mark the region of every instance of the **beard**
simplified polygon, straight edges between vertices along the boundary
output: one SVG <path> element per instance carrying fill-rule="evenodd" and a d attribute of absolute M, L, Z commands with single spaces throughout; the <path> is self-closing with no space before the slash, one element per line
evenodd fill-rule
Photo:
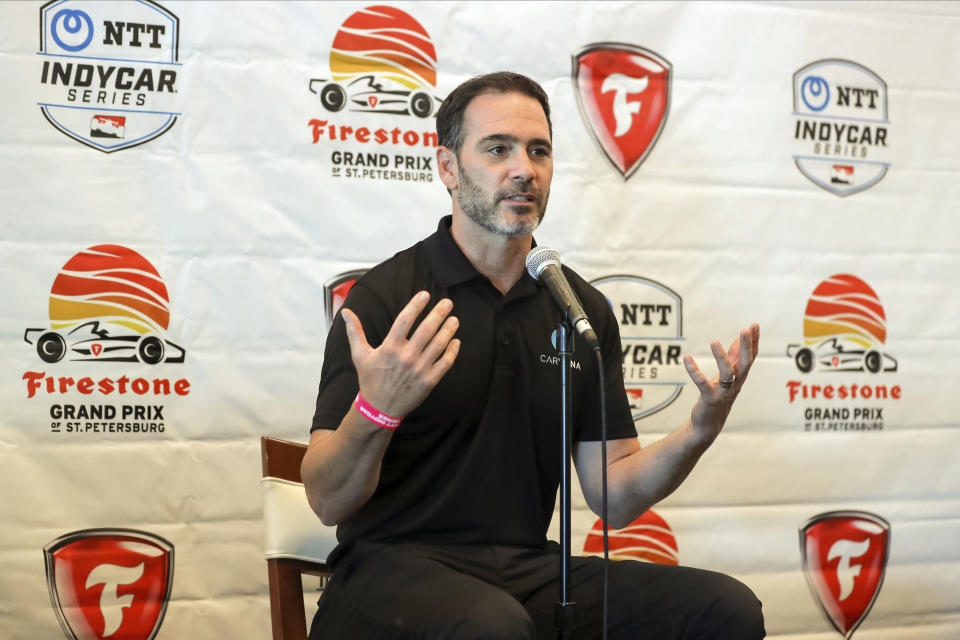
<path fill-rule="evenodd" d="M 472 181 L 459 166 L 458 171 L 459 183 L 458 200 L 461 210 L 480 227 L 497 235 L 511 237 L 520 237 L 532 234 L 544 217 L 549 194 L 542 194 L 538 191 L 533 193 L 534 201 L 527 205 L 506 205 L 519 217 L 515 219 L 506 219 L 499 214 L 498 209 L 501 201 L 519 193 L 531 193 L 531 181 L 517 182 L 512 189 L 499 189 L 490 198 L 476 182 Z M 529 213 L 531 207 L 535 208 L 535 217 Z"/>

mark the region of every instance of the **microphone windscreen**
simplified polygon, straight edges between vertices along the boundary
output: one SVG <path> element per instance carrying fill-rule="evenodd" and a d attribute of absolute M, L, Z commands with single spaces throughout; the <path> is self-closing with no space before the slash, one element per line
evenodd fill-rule
<path fill-rule="evenodd" d="M 548 247 L 539 246 L 532 249 L 528 254 L 525 262 L 528 273 L 537 281 L 543 268 L 551 264 L 561 265 L 559 253 Z"/>

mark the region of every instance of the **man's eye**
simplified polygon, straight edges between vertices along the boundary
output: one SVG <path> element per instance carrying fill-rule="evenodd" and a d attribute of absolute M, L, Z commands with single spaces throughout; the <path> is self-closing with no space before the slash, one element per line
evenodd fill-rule
<path fill-rule="evenodd" d="M 489 151 L 494 154 L 497 155 L 501 155 L 506 152 L 506 147 L 503 145 L 496 145 L 498 146 L 491 147 Z"/>
<path fill-rule="evenodd" d="M 531 150 L 532 154 L 538 157 L 550 157 L 550 150 L 546 148 L 542 147 L 536 147 Z"/>

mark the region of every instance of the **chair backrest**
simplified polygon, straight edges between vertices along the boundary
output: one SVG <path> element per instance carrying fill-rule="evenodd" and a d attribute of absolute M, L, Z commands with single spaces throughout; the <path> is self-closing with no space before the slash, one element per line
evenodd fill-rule
<path fill-rule="evenodd" d="M 265 556 L 267 561 L 273 640 L 306 640 L 307 634 L 302 581 L 301 577 L 303 573 L 327 578 L 331 574 L 325 563 L 327 556 L 336 544 L 335 528 L 324 526 L 308 506 L 300 474 L 300 464 L 307 447 L 301 444 L 263 436 L 261 440 L 262 476 L 261 484 L 263 495 L 265 532 Z"/>

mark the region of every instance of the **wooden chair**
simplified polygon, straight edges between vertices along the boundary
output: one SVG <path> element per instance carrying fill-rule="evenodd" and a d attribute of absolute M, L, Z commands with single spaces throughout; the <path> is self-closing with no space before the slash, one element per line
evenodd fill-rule
<path fill-rule="evenodd" d="M 262 479 L 265 531 L 265 554 L 268 572 L 273 640 L 306 640 L 307 632 L 302 581 L 302 574 L 320 576 L 321 586 L 331 574 L 325 563 L 327 556 L 336 544 L 335 528 L 323 525 L 308 505 L 300 474 L 300 465 L 307 445 L 262 436 L 261 441 L 262 465 Z"/>

